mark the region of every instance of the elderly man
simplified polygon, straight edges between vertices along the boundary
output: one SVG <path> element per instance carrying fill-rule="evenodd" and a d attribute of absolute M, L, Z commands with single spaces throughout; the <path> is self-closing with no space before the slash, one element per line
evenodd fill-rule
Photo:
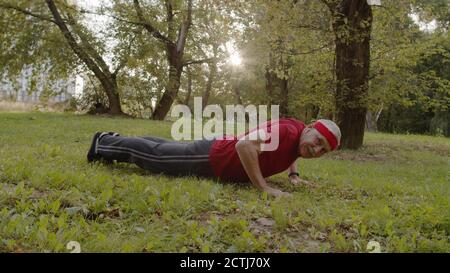
<path fill-rule="evenodd" d="M 279 196 L 288 194 L 267 184 L 265 178 L 284 171 L 288 169 L 290 181 L 294 184 L 309 183 L 300 179 L 295 163 L 297 158 L 315 158 L 336 149 L 339 145 L 341 136 L 338 126 L 330 120 L 321 119 L 307 126 L 300 121 L 290 118 L 284 118 L 274 121 L 270 121 L 240 137 L 233 137 L 217 138 L 210 140 L 200 140 L 189 142 L 180 142 L 154 137 L 123 137 L 116 133 L 96 132 L 87 156 L 88 162 L 100 161 L 109 162 L 123 162 L 134 163 L 140 167 L 156 173 L 162 173 L 170 175 L 192 175 L 218 178 L 222 180 L 241 182 L 250 182 L 257 188 L 274 196 Z M 273 136 L 271 134 L 273 128 L 277 128 L 278 146 L 273 150 L 265 150 L 263 145 L 268 144 Z"/>

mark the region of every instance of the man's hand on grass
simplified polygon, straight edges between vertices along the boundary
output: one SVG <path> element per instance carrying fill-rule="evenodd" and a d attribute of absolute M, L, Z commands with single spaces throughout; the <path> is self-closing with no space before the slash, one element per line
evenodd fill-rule
<path fill-rule="evenodd" d="M 295 185 L 304 185 L 312 188 L 316 187 L 316 184 L 313 182 L 301 179 L 299 176 L 295 175 L 291 175 L 290 178 L 290 182 Z"/>
<path fill-rule="evenodd" d="M 288 196 L 293 196 L 290 193 L 281 191 L 281 190 L 269 187 L 267 187 L 262 190 L 266 192 L 270 195 L 275 196 L 273 197 Z"/>

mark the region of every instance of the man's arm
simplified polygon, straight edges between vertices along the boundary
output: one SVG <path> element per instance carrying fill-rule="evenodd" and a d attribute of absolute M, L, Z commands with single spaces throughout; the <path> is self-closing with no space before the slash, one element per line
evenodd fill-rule
<path fill-rule="evenodd" d="M 295 160 L 290 166 L 288 170 L 288 174 L 293 173 L 298 173 L 296 162 Z"/>
<path fill-rule="evenodd" d="M 264 141 L 262 140 L 253 140 L 241 139 L 236 143 L 235 147 L 242 164 L 253 185 L 259 189 L 268 193 L 275 196 L 286 195 L 287 193 L 281 191 L 281 190 L 270 187 L 262 175 L 259 164 L 258 156 L 261 152 L 260 144 Z"/>
<path fill-rule="evenodd" d="M 299 184 L 301 182 L 299 176 L 295 174 L 291 175 L 289 175 L 289 174 L 294 173 L 298 173 L 296 162 L 295 160 L 290 166 L 288 169 L 288 172 L 290 182 L 295 185 Z"/>
<path fill-rule="evenodd" d="M 299 176 L 295 174 L 291 175 L 289 174 L 294 173 L 298 173 L 297 166 L 297 160 L 289 166 L 288 173 L 289 177 L 289 181 L 291 181 L 291 183 L 295 185 L 299 184 L 301 179 L 300 178 Z"/>

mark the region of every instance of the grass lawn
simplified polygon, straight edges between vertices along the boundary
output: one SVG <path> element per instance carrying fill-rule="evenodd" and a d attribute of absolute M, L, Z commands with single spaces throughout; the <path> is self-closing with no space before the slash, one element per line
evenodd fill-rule
<path fill-rule="evenodd" d="M 382 252 L 449 252 L 450 208 L 450 142 L 450 138 L 410 135 L 366 134 L 364 147 L 358 151 L 338 151 L 318 159 L 297 161 L 302 178 L 316 181 L 316 188 L 289 185 L 286 173 L 268 179 L 275 185 L 294 194 L 289 198 L 271 198 L 248 185 L 223 184 L 213 180 L 192 178 L 175 178 L 152 174 L 132 165 L 120 163 L 110 166 L 86 163 L 86 154 L 95 131 L 115 131 L 127 136 L 139 136 L 152 135 L 170 137 L 171 123 L 144 120 L 33 112 L 23 113 L 0 112 L 0 252 L 69 252 L 65 245 L 70 241 L 80 242 L 82 252 L 366 252 L 367 243 L 373 240 L 380 243 Z"/>

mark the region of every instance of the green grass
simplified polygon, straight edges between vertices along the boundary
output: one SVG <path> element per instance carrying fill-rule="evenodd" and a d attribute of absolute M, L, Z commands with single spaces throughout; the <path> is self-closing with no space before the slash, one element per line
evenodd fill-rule
<path fill-rule="evenodd" d="M 95 131 L 116 131 L 128 136 L 156 135 L 170 138 L 170 123 L 144 120 L 43 113 L 4 113 L 0 114 L 0 252 L 69 252 L 65 245 L 70 241 L 80 242 L 82 252 L 366 252 L 367 243 L 373 240 L 380 243 L 382 252 L 450 252 L 449 235 L 450 224 L 449 205 L 450 174 L 449 169 L 450 140 L 446 138 L 410 135 L 367 134 L 364 147 L 358 151 L 339 151 L 319 159 L 299 161 L 300 176 L 317 182 L 315 189 L 289 185 L 284 173 L 268 179 L 275 185 L 294 194 L 291 198 L 271 198 L 248 185 L 223 184 L 213 180 L 191 178 L 174 178 L 152 174 L 132 165 L 118 164 L 107 166 L 100 164 L 86 164 L 86 153 Z"/>

